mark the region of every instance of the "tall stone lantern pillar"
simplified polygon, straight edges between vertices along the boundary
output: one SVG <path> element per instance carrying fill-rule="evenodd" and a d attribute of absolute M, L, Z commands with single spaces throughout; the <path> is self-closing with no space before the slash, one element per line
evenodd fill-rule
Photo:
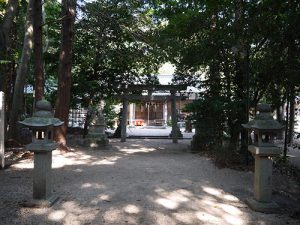
<path fill-rule="evenodd" d="M 252 145 L 248 145 L 248 150 L 252 153 L 255 159 L 254 189 L 254 197 L 245 201 L 249 206 L 251 208 L 256 211 L 269 213 L 276 211 L 279 207 L 276 203 L 272 201 L 272 161 L 271 157 L 276 156 L 281 154 L 281 149 L 274 144 L 274 139 L 278 133 L 283 127 L 279 122 L 274 120 L 271 113 L 271 109 L 270 105 L 266 104 L 259 104 L 257 108 L 259 114 L 251 121 L 246 124 L 242 124 L 243 127 L 249 130 L 254 132 L 254 139 Z"/>
<path fill-rule="evenodd" d="M 33 200 L 25 204 L 25 206 L 40 207 L 50 207 L 58 198 L 52 195 L 52 178 L 51 174 L 52 160 L 52 151 L 58 147 L 58 144 L 53 141 L 53 128 L 59 126 L 60 126 L 64 123 L 58 119 L 53 117 L 52 109 L 51 105 L 48 101 L 44 100 L 36 101 L 36 111 L 33 116 L 24 120 L 19 122 L 20 123 L 30 128 L 32 133 L 32 142 L 26 146 L 26 150 L 34 152 L 34 158 L 33 181 Z"/>

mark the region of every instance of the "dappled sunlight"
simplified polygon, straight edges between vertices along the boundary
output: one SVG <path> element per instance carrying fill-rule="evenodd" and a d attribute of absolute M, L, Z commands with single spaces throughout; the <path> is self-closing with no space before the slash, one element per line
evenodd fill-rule
<path fill-rule="evenodd" d="M 48 218 L 49 220 L 54 221 L 59 221 L 63 219 L 67 214 L 65 210 L 56 210 L 54 211 L 49 213 Z"/>
<path fill-rule="evenodd" d="M 97 183 L 85 183 L 81 185 L 81 188 L 85 189 L 86 188 L 101 189 L 105 189 L 105 185 L 101 185 Z"/>
<path fill-rule="evenodd" d="M 234 202 L 238 202 L 240 200 L 238 198 L 232 195 L 228 194 L 224 194 L 223 197 L 224 199 L 230 201 Z"/>
<path fill-rule="evenodd" d="M 46 210 L 43 208 L 37 208 L 34 212 L 35 215 L 42 215 L 46 214 Z M 25 209 L 25 208 L 24 207 L 24 209 Z"/>
<path fill-rule="evenodd" d="M 239 199 L 243 197 L 240 190 L 244 190 L 248 188 L 245 182 L 235 183 L 235 181 L 240 181 L 243 174 L 232 173 L 231 180 L 227 183 L 228 170 L 224 171 L 214 168 L 206 159 L 182 151 L 181 147 L 165 141 L 151 141 L 147 142 L 129 140 L 126 144 L 118 141 L 110 143 L 111 147 L 104 150 L 99 149 L 93 150 L 79 147 L 72 152 L 53 151 L 53 169 L 54 177 L 53 188 L 60 199 L 53 207 L 44 209 L 36 209 L 20 208 L 20 219 L 26 224 L 30 224 L 38 219 L 48 224 L 78 225 L 87 224 L 155 224 L 170 225 L 183 224 L 187 225 L 206 224 L 219 224 L 224 225 L 271 224 L 274 220 L 267 215 L 255 214 Z M 9 171 L 7 181 L 19 184 L 26 181 L 26 189 L 32 186 L 32 172 L 24 169 L 25 176 L 17 176 L 13 173 L 19 173 L 21 169 Z M 16 168 L 33 168 L 33 162 L 31 157 L 12 165 Z M 21 196 L 17 201 L 22 201 Z"/>
<path fill-rule="evenodd" d="M 222 216 L 228 224 L 233 225 L 241 225 L 246 223 L 244 222 L 243 222 L 242 218 L 239 217 L 226 214 Z"/>
<path fill-rule="evenodd" d="M 161 188 L 156 188 L 154 191 L 159 197 L 152 199 L 156 204 L 163 207 L 167 210 L 176 210 L 172 214 L 174 218 L 182 223 L 189 224 L 201 223 L 216 224 L 220 224 L 237 225 L 246 224 L 247 213 L 246 215 L 238 206 L 243 207 L 238 198 L 230 194 L 224 192 L 224 190 L 208 186 L 202 186 L 199 191 L 203 190 L 204 192 L 197 194 L 186 189 L 180 189 L 171 191 Z M 179 209 L 183 213 L 177 213 Z"/>
<path fill-rule="evenodd" d="M 16 164 L 14 164 L 10 167 L 17 169 L 33 169 L 34 166 L 33 161 L 34 160 L 28 159 L 20 161 Z"/>
<path fill-rule="evenodd" d="M 74 165 L 84 165 L 89 164 L 96 159 L 93 157 L 83 152 L 77 151 L 79 152 L 71 152 L 63 153 L 59 151 L 53 151 L 52 154 L 52 168 L 61 168 L 65 166 Z"/>
<path fill-rule="evenodd" d="M 204 196 L 202 200 L 201 199 L 201 204 L 202 202 L 205 206 L 206 205 L 210 207 L 214 207 L 215 209 L 216 205 L 216 201 L 215 199 L 210 197 L 211 196 Z"/>
<path fill-rule="evenodd" d="M 207 223 L 219 223 L 233 225 L 238 225 L 243 224 L 242 213 L 235 207 L 228 205 L 215 202 L 215 204 L 207 205 L 209 204 L 202 204 L 203 210 L 196 213 L 197 218 L 201 221 Z M 243 215 L 244 221 L 246 216 L 247 215 Z M 206 203 L 208 202 L 204 202 L 202 203 Z"/>
<path fill-rule="evenodd" d="M 237 216 L 242 214 L 242 213 L 238 208 L 231 205 L 225 204 L 219 204 L 218 206 L 225 212 L 232 215 Z"/>
<path fill-rule="evenodd" d="M 193 212 L 187 211 L 186 212 L 174 213 L 173 212 L 173 217 L 177 219 L 176 220 L 180 222 L 180 223 L 189 224 L 193 224 L 194 219 L 193 219 L 194 217 Z"/>
<path fill-rule="evenodd" d="M 137 206 L 130 204 L 129 204 L 123 208 L 126 213 L 131 214 L 137 214 L 141 211 L 140 210 Z"/>
<path fill-rule="evenodd" d="M 120 221 L 121 218 L 125 216 L 124 215 L 120 209 L 115 208 L 111 208 L 109 209 L 105 212 L 104 213 L 103 217 L 106 222 L 114 223 L 116 221 Z"/>
<path fill-rule="evenodd" d="M 123 152 L 128 154 L 143 153 L 152 152 L 158 150 L 154 148 L 148 148 L 142 147 L 140 148 L 132 149 L 134 148 L 126 149 L 121 149 L 118 151 Z"/>
<path fill-rule="evenodd" d="M 105 157 L 104 159 L 100 159 L 97 157 L 92 156 L 80 151 L 74 152 L 61 153 L 60 151 L 53 151 L 52 160 L 52 168 L 61 168 L 65 166 L 84 165 L 107 165 L 114 164 L 114 160 L 115 161 L 119 159 L 119 157 L 114 156 L 110 158 Z M 74 172 L 82 172 L 82 170 L 78 169 Z M 29 168 L 33 168 L 33 164 L 32 163 L 32 167 Z M 20 163 L 21 167 L 22 163 Z"/>
<path fill-rule="evenodd" d="M 187 202 L 189 201 L 189 197 L 188 199 L 187 196 L 191 196 L 191 192 L 190 194 L 188 191 L 181 189 L 171 192 L 167 192 L 162 189 L 156 189 L 155 192 L 159 194 L 163 198 L 157 198 L 155 201 L 155 202 L 164 207 L 168 209 L 175 209 L 179 207 L 180 203 Z"/>
<path fill-rule="evenodd" d="M 111 198 L 110 195 L 106 194 L 101 194 L 99 197 L 100 200 L 105 201 L 110 201 Z"/>
<path fill-rule="evenodd" d="M 197 218 L 201 221 L 205 223 L 219 224 L 223 223 L 222 222 L 221 218 L 219 218 L 215 216 L 210 214 L 211 213 L 203 212 L 197 212 L 196 215 Z"/>
<path fill-rule="evenodd" d="M 204 191 L 209 194 L 212 195 L 220 197 L 222 195 L 221 191 L 215 188 L 208 187 L 204 187 L 202 188 L 203 190 Z"/>
<path fill-rule="evenodd" d="M 245 219 L 246 215 L 237 207 L 234 204 L 240 201 L 238 198 L 225 192 L 221 189 L 213 188 L 214 187 L 202 186 L 202 190 L 209 195 L 202 198 L 201 203 L 206 206 L 203 212 L 199 212 L 196 214 L 198 219 L 203 222 L 216 223 L 220 223 L 232 225 L 238 225 L 245 224 Z"/>
<path fill-rule="evenodd" d="M 156 200 L 157 203 L 163 206 L 168 209 L 174 209 L 178 208 L 179 204 L 176 202 L 172 200 L 164 198 L 160 198 Z"/>
<path fill-rule="evenodd" d="M 91 163 L 91 165 L 111 165 L 115 164 L 117 160 L 121 158 L 122 157 L 115 156 L 113 157 L 107 157 L 104 159 L 96 161 Z"/>
<path fill-rule="evenodd" d="M 131 144 L 131 147 L 141 147 L 143 145 L 137 144 Z"/>
<path fill-rule="evenodd" d="M 155 224 L 171 224 L 169 225 L 177 224 L 175 218 L 172 217 L 164 213 L 157 211 L 151 211 L 148 213 L 150 217 L 151 217 L 153 221 L 156 221 Z"/>
<path fill-rule="evenodd" d="M 203 200 L 200 201 L 199 204 L 201 206 L 200 210 L 201 208 L 200 212 L 204 212 L 203 211 L 210 214 L 211 215 L 217 216 L 218 218 L 222 218 L 222 216 L 226 214 L 218 205 L 220 204 L 216 199 L 212 200 L 207 198 L 207 196 L 205 196 L 204 195 Z M 205 206 L 204 208 L 202 207 Z"/>
<path fill-rule="evenodd" d="M 62 204 L 62 208 L 59 213 L 52 215 L 52 217 L 56 215 L 59 216 L 63 216 L 64 214 L 63 220 L 64 224 L 80 225 L 89 221 L 90 221 L 94 220 L 96 216 L 95 212 L 98 212 L 98 208 L 94 207 L 83 206 L 80 204 L 73 201 L 69 201 Z M 50 212 L 49 217 L 51 214 Z"/>

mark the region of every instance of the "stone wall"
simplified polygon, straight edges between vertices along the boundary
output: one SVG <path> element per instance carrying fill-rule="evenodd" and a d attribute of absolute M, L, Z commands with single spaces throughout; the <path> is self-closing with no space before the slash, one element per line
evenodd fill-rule
<path fill-rule="evenodd" d="M 2 92 L 0 92 L 0 168 L 4 168 L 5 164 L 4 159 L 4 138 L 5 120 L 5 106 L 4 102 L 5 98 L 4 97 L 4 93 Z"/>

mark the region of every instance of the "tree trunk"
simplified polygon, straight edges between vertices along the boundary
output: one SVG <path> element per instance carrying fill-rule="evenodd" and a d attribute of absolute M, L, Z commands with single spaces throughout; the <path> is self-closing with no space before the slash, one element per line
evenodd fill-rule
<path fill-rule="evenodd" d="M 237 126 L 236 124 L 232 124 L 230 128 L 230 137 L 229 148 L 233 150 L 234 151 L 238 150 L 237 149 L 239 136 L 239 125 Z"/>
<path fill-rule="evenodd" d="M 290 87 L 289 104 L 289 115 L 288 131 L 288 135 L 287 140 L 288 144 L 292 144 L 293 142 L 294 127 L 295 123 L 295 89 L 294 85 L 291 85 Z"/>
<path fill-rule="evenodd" d="M 33 22 L 34 38 L 34 66 L 35 88 L 35 101 L 41 100 L 43 98 L 44 94 L 44 73 L 43 58 L 43 54 L 42 33 L 42 4 L 41 0 L 34 0 L 34 18 Z"/>
<path fill-rule="evenodd" d="M 283 152 L 284 158 L 285 160 L 287 156 L 288 146 L 288 135 L 289 119 L 289 91 L 287 88 L 286 99 L 287 100 L 286 107 L 286 112 L 285 127 L 284 144 L 284 148 Z"/>
<path fill-rule="evenodd" d="M 237 83 L 237 95 L 240 101 L 240 107 L 238 113 L 238 120 L 239 124 L 244 124 L 248 122 L 249 118 L 249 44 L 244 40 L 246 40 L 244 32 L 244 0 L 237 0 L 236 4 L 235 15 L 235 34 L 237 43 L 236 48 L 236 75 L 235 79 Z M 240 153 L 247 155 L 248 135 L 248 131 L 240 126 L 241 136 L 241 144 Z"/>
<path fill-rule="evenodd" d="M 58 83 L 58 93 L 56 101 L 55 110 L 55 116 L 65 122 L 63 126 L 60 127 L 55 130 L 55 139 L 64 149 L 66 146 L 66 138 L 68 122 L 69 112 L 70 99 L 71 81 L 71 74 L 72 52 L 72 47 L 74 32 L 75 13 L 76 7 L 76 0 L 62 0 L 62 16 L 64 18 L 62 22 L 61 37 L 61 46 L 59 62 L 59 67 L 58 74 L 59 78 Z"/>
<path fill-rule="evenodd" d="M 16 15 L 18 7 L 18 0 L 9 0 L 6 9 L 4 17 L 0 27 L 0 60 L 7 60 L 7 56 L 9 55 L 11 43 L 10 38 L 11 29 L 13 24 L 13 21 Z M 1 66 L 0 75 L 0 91 L 4 91 L 5 93 L 6 86 L 6 82 L 5 75 L 6 77 L 7 67 L 5 66 Z"/>
<path fill-rule="evenodd" d="M 34 0 L 29 0 L 27 8 L 25 27 L 25 33 L 23 45 L 22 53 L 19 65 L 17 70 L 17 74 L 14 89 L 13 99 L 12 103 L 12 107 L 9 120 L 10 127 L 9 132 L 9 137 L 18 137 L 17 127 L 17 123 L 22 112 L 23 107 L 24 89 L 25 81 L 28 69 L 28 67 L 33 46 L 33 10 Z"/>
<path fill-rule="evenodd" d="M 276 113 L 277 121 L 281 124 L 283 124 L 284 119 L 283 118 L 283 108 L 284 108 L 283 104 L 276 106 Z M 284 132 L 283 130 L 279 132 L 277 136 L 278 139 L 282 140 L 284 137 Z"/>

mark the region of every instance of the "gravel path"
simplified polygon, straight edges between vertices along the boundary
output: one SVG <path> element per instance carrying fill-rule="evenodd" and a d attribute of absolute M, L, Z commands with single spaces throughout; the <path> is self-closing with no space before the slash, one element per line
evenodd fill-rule
<path fill-rule="evenodd" d="M 131 224 L 142 225 L 203 224 L 227 224 L 231 225 L 250 224 L 299 224 L 299 221 L 294 220 L 286 215 L 265 214 L 254 212 L 245 205 L 243 200 L 252 195 L 253 173 L 216 168 L 207 158 L 187 152 L 189 140 L 180 140 L 179 144 L 172 144 L 170 140 L 137 140 L 131 139 L 126 143 L 121 143 L 117 140 L 112 140 L 108 149 L 100 150 L 85 149 L 75 146 L 73 152 L 61 153 L 57 151 L 53 152 L 53 186 L 55 194 L 61 198 L 52 208 L 37 209 L 20 207 L 20 203 L 32 197 L 32 159 L 26 159 L 15 164 L 8 169 L 0 171 L 0 225 L 23 224 L 63 224 L 67 225 L 110 224 L 116 225 Z"/>

